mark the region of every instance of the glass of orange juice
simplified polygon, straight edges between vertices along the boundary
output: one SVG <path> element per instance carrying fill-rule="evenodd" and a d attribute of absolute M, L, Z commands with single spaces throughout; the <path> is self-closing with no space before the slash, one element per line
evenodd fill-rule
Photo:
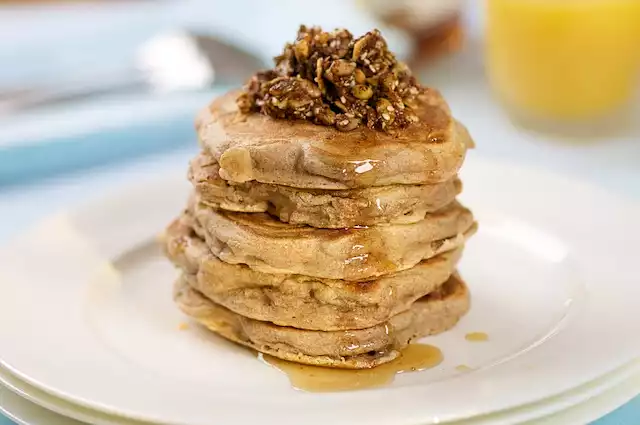
<path fill-rule="evenodd" d="M 497 95 L 510 107 L 529 116 L 562 121 L 586 121 L 612 113 L 625 105 L 633 96 L 640 74 L 640 0 L 486 0 L 487 23 L 486 60 L 489 78 Z"/>

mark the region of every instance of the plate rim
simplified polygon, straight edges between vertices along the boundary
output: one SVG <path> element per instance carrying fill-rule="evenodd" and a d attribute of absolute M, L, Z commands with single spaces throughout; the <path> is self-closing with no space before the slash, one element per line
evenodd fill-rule
<path fill-rule="evenodd" d="M 632 381 L 640 380 L 640 360 L 635 360 L 602 377 L 566 392 L 552 397 L 529 404 L 488 414 L 481 417 L 482 420 L 509 420 L 513 414 L 519 413 L 540 407 L 544 407 L 544 411 L 539 414 L 528 414 L 524 420 L 528 421 L 545 419 L 579 406 L 589 403 L 592 398 L 601 396 Z M 57 397 L 32 385 L 0 366 L 0 391 L 5 390 L 23 399 L 27 402 L 66 418 L 89 423 L 97 423 L 94 415 L 109 416 L 104 423 L 109 423 L 115 425 L 153 425 L 143 422 L 91 409 Z M 473 425 L 478 418 L 470 418 L 459 421 L 452 422 L 452 425 Z M 61 402 L 70 406 L 62 408 L 56 404 Z M 624 405 L 616 402 L 611 410 Z M 82 413 L 72 410 L 79 408 Z M 0 403 L 0 413 L 4 408 Z M 51 399 L 46 401 L 43 396 Z"/>

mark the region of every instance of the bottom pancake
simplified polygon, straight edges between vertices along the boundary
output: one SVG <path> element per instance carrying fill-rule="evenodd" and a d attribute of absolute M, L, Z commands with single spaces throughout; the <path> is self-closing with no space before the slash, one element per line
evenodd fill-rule
<path fill-rule="evenodd" d="M 185 279 L 181 278 L 175 284 L 174 299 L 182 311 L 209 329 L 232 341 L 284 360 L 313 365 L 338 368 L 355 369 L 371 368 L 390 361 L 398 357 L 401 351 L 414 339 L 443 332 L 453 327 L 468 310 L 470 303 L 467 287 L 458 275 L 453 275 L 440 289 L 416 301 L 409 310 L 392 317 L 389 321 L 373 327 L 356 330 L 326 332 L 306 330 L 280 326 L 248 318 L 235 313 L 213 302 L 191 287 Z"/>

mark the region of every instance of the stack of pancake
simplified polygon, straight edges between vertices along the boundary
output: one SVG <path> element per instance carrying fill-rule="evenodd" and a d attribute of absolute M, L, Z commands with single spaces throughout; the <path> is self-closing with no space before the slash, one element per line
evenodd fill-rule
<path fill-rule="evenodd" d="M 168 258 L 182 270 L 174 292 L 175 301 L 188 316 L 229 340 L 288 361 L 339 368 L 370 368 L 397 358 L 411 340 L 450 329 L 469 308 L 469 295 L 465 285 L 455 271 L 466 239 L 476 230 L 472 213 L 455 200 L 462 187 L 457 175 L 471 141 L 464 127 L 452 118 L 447 105 L 437 91 L 429 90 L 421 106 L 414 109 L 419 121 L 396 133 L 361 126 L 347 132 L 303 120 L 275 119 L 265 114 L 239 112 L 236 91 L 216 99 L 196 120 L 201 152 L 190 164 L 189 177 L 195 188 L 184 212 L 165 230 L 164 245 Z"/>

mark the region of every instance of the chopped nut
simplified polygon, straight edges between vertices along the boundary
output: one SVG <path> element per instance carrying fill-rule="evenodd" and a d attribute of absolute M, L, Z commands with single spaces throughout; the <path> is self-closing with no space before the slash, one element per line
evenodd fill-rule
<path fill-rule="evenodd" d="M 393 73 L 389 72 L 380 77 L 379 82 L 382 88 L 385 92 L 392 92 L 394 89 L 397 82 L 397 77 L 395 77 Z"/>
<path fill-rule="evenodd" d="M 304 39 L 303 39 L 296 42 L 295 47 L 295 56 L 298 61 L 302 61 L 306 59 L 308 57 L 309 53 L 309 46 L 306 40 Z"/>
<path fill-rule="evenodd" d="M 329 37 L 328 33 L 320 32 L 315 36 L 315 40 L 320 44 L 327 44 Z"/>
<path fill-rule="evenodd" d="M 410 72 L 408 67 L 405 63 L 401 62 L 397 62 L 393 67 L 391 71 L 393 72 L 395 76 L 399 78 L 402 75 Z"/>
<path fill-rule="evenodd" d="M 354 43 L 352 58 L 355 61 L 366 66 L 365 70 L 370 71 L 368 75 L 376 74 L 384 71 L 394 66 L 397 62 L 394 56 L 389 52 L 385 41 L 378 30 L 374 30 L 357 39 Z"/>
<path fill-rule="evenodd" d="M 338 119 L 339 120 L 337 123 L 336 128 L 341 131 L 350 131 L 356 128 L 360 125 L 360 119 L 355 117 L 350 118 L 345 115 L 341 115 Z"/>
<path fill-rule="evenodd" d="M 346 76 L 350 75 L 354 72 L 356 68 L 356 63 L 342 59 L 340 59 L 333 62 L 327 71 L 331 73 L 338 76 Z"/>
<path fill-rule="evenodd" d="M 362 125 L 375 129 L 387 131 L 397 128 L 403 128 L 418 120 L 414 110 L 420 107 L 423 101 L 424 90 L 411 74 L 407 66 L 397 61 L 379 32 L 374 30 L 357 39 L 345 29 L 326 33 L 318 27 L 301 26 L 295 41 L 286 45 L 281 55 L 275 57 L 275 69 L 258 73 L 246 84 L 244 91 L 237 99 L 238 108 L 245 114 L 259 112 L 278 119 L 293 119 L 308 120 L 321 125 L 333 126 L 342 131 L 350 131 Z"/>
<path fill-rule="evenodd" d="M 355 86 L 354 86 L 352 90 L 352 94 L 357 98 L 363 100 L 367 100 L 371 98 L 373 94 L 373 91 L 371 87 L 367 85 L 359 84 Z"/>
<path fill-rule="evenodd" d="M 316 116 L 318 122 L 324 125 L 334 125 L 336 120 L 336 114 L 327 106 L 323 106 L 323 107 L 314 112 Z"/>
<path fill-rule="evenodd" d="M 348 109 L 346 105 L 340 101 L 335 101 L 334 103 L 336 107 L 337 107 L 343 111 L 345 111 L 345 113 Z"/>
<path fill-rule="evenodd" d="M 381 98 L 383 99 L 379 99 L 376 105 L 376 109 L 381 113 L 387 110 L 388 107 L 392 105 L 391 104 L 387 99 Z"/>
<path fill-rule="evenodd" d="M 355 42 L 353 51 L 352 56 L 352 60 L 356 61 L 357 60 L 365 60 L 366 58 L 366 52 L 363 51 L 365 47 L 367 40 L 366 35 L 365 37 L 361 37 L 358 41 Z"/>
<path fill-rule="evenodd" d="M 276 72 L 270 70 L 268 71 L 259 72 L 252 77 L 245 87 L 244 93 L 238 98 L 238 108 L 244 113 L 254 112 L 260 110 L 260 104 L 263 100 L 264 93 L 263 92 L 263 85 L 272 80 L 278 76 Z"/>
<path fill-rule="evenodd" d="M 321 92 L 312 82 L 296 77 L 279 77 L 269 82 L 265 87 L 267 90 L 264 107 L 268 111 L 278 117 L 282 116 L 283 118 L 290 114 L 296 118 L 301 118 L 305 117 L 307 112 L 311 111 L 316 104 L 320 102 Z"/>
<path fill-rule="evenodd" d="M 316 72 L 314 80 L 323 94 L 326 94 L 326 86 L 324 83 L 322 62 L 323 62 L 322 58 L 318 58 L 316 62 Z"/>
<path fill-rule="evenodd" d="M 395 121 L 396 115 L 394 109 L 389 100 L 382 98 L 384 99 L 379 99 L 376 105 L 376 110 L 378 113 L 386 123 L 387 125 L 392 123 Z"/>

